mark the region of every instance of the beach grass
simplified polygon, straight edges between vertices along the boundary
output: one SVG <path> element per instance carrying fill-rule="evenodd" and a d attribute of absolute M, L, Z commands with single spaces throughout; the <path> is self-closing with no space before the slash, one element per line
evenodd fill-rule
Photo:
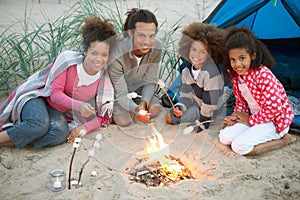
<path fill-rule="evenodd" d="M 2 66 L 0 70 L 0 95 L 7 95 L 20 83 L 34 73 L 50 64 L 57 54 L 64 50 L 68 50 L 81 51 L 82 46 L 81 41 L 80 29 L 82 25 L 83 18 L 89 16 L 98 16 L 103 19 L 111 19 L 117 33 L 121 33 L 123 28 L 124 18 L 120 5 L 115 1 L 115 8 L 108 7 L 100 1 L 95 1 L 83 0 L 77 2 L 61 16 L 59 16 L 53 21 L 50 20 L 46 13 L 43 13 L 44 23 L 36 23 L 28 20 L 28 7 L 26 7 L 24 15 L 25 20 L 14 24 L 2 31 L 0 41 L 0 65 Z M 171 26 L 172 27 L 167 29 L 164 22 L 159 26 L 159 30 L 163 30 L 156 35 L 163 43 L 162 61 L 159 73 L 159 78 L 165 80 L 167 87 L 176 76 L 176 62 L 178 58 L 177 53 L 177 41 L 174 35 L 181 27 L 181 18 Z M 18 32 L 11 31 L 12 27 L 22 23 L 22 31 Z M 137 2 L 137 8 L 141 4 Z"/>

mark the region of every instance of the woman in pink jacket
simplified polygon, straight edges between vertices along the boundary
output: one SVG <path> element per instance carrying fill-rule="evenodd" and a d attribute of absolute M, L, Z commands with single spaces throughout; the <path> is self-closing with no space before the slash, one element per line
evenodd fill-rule
<path fill-rule="evenodd" d="M 0 108 L 0 146 L 15 146 L 19 148 L 24 148 L 27 144 L 32 143 L 35 148 L 58 145 L 67 141 L 71 142 L 77 137 L 82 137 L 86 134 L 102 126 L 106 126 L 111 120 L 112 108 L 112 104 L 107 104 L 100 106 L 107 101 L 113 99 L 113 88 L 106 70 L 112 39 L 116 33 L 111 23 L 106 20 L 102 20 L 97 17 L 89 17 L 84 20 L 85 23 L 81 30 L 83 39 L 83 52 L 67 51 L 61 52 L 49 66 L 34 74 L 23 83 L 16 88 Z"/>
<path fill-rule="evenodd" d="M 236 96 L 236 105 L 233 114 L 225 118 L 224 123 L 228 126 L 220 131 L 219 138 L 220 142 L 226 145 L 231 145 L 233 151 L 241 155 L 254 155 L 284 146 L 295 141 L 295 138 L 288 134 L 289 128 L 294 116 L 293 111 L 286 94 L 284 87 L 269 69 L 275 65 L 275 61 L 265 45 L 255 37 L 251 31 L 244 27 L 239 28 L 231 27 L 225 40 L 225 45 L 227 56 L 224 63 L 225 72 L 229 73 L 233 87 L 235 98 Z"/>

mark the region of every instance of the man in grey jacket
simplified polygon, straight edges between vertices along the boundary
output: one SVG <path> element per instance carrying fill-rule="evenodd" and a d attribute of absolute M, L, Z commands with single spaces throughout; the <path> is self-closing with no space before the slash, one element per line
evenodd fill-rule
<path fill-rule="evenodd" d="M 160 101 L 155 95 L 155 86 L 158 80 L 158 76 L 159 64 L 161 59 L 162 47 L 161 41 L 155 38 L 158 24 L 156 18 L 153 13 L 147 10 L 140 9 L 140 10 L 134 8 L 127 12 L 127 18 L 124 27 L 124 34 L 119 37 L 115 45 L 112 47 L 108 71 L 115 90 L 115 99 L 119 99 L 114 106 L 113 117 L 115 124 L 122 126 L 127 126 L 133 122 L 132 116 L 141 121 L 146 121 L 158 115 L 160 111 Z M 127 94 L 132 92 L 136 92 L 143 97 L 134 99 L 126 98 Z"/>

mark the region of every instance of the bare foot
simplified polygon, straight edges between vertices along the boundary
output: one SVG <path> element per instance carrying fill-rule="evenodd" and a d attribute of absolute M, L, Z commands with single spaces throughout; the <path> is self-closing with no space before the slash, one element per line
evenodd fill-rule
<path fill-rule="evenodd" d="M 244 155 L 247 156 L 251 156 L 267 152 L 271 150 L 277 149 L 281 147 L 285 146 L 292 143 L 296 141 L 296 137 L 292 136 L 292 135 L 287 133 L 280 139 L 274 140 L 260 144 L 254 147 L 252 151 L 247 154 Z"/>
<path fill-rule="evenodd" d="M 296 137 L 288 133 L 286 134 L 281 138 L 283 141 L 285 145 L 291 144 L 292 143 L 296 141 Z"/>

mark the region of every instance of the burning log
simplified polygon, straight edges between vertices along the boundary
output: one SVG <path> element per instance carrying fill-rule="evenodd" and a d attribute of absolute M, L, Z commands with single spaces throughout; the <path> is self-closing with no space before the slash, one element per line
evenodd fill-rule
<path fill-rule="evenodd" d="M 130 176 L 130 180 L 141 183 L 145 184 L 147 186 L 167 186 L 171 184 L 174 184 L 181 180 L 188 179 L 194 179 L 194 178 L 191 172 L 180 160 L 180 159 L 170 155 L 170 151 L 169 146 L 164 141 L 162 136 L 156 128 L 152 122 L 152 132 L 153 138 L 149 138 L 149 145 L 147 145 L 147 152 L 150 156 L 147 158 L 141 159 L 131 170 Z"/>
<path fill-rule="evenodd" d="M 165 163 L 167 163 L 162 165 L 160 161 L 156 160 L 152 160 L 152 163 L 149 162 L 149 160 L 143 160 L 136 166 L 143 166 L 141 167 L 134 167 L 134 169 L 132 173 L 131 174 L 130 180 L 140 183 L 141 183 L 145 184 L 148 188 L 148 186 L 155 186 L 153 187 L 162 186 L 168 186 L 172 184 L 174 184 L 180 181 L 181 180 L 190 179 L 194 179 L 194 178 L 190 170 L 183 164 L 179 158 L 176 158 L 170 155 L 164 155 Z"/>

